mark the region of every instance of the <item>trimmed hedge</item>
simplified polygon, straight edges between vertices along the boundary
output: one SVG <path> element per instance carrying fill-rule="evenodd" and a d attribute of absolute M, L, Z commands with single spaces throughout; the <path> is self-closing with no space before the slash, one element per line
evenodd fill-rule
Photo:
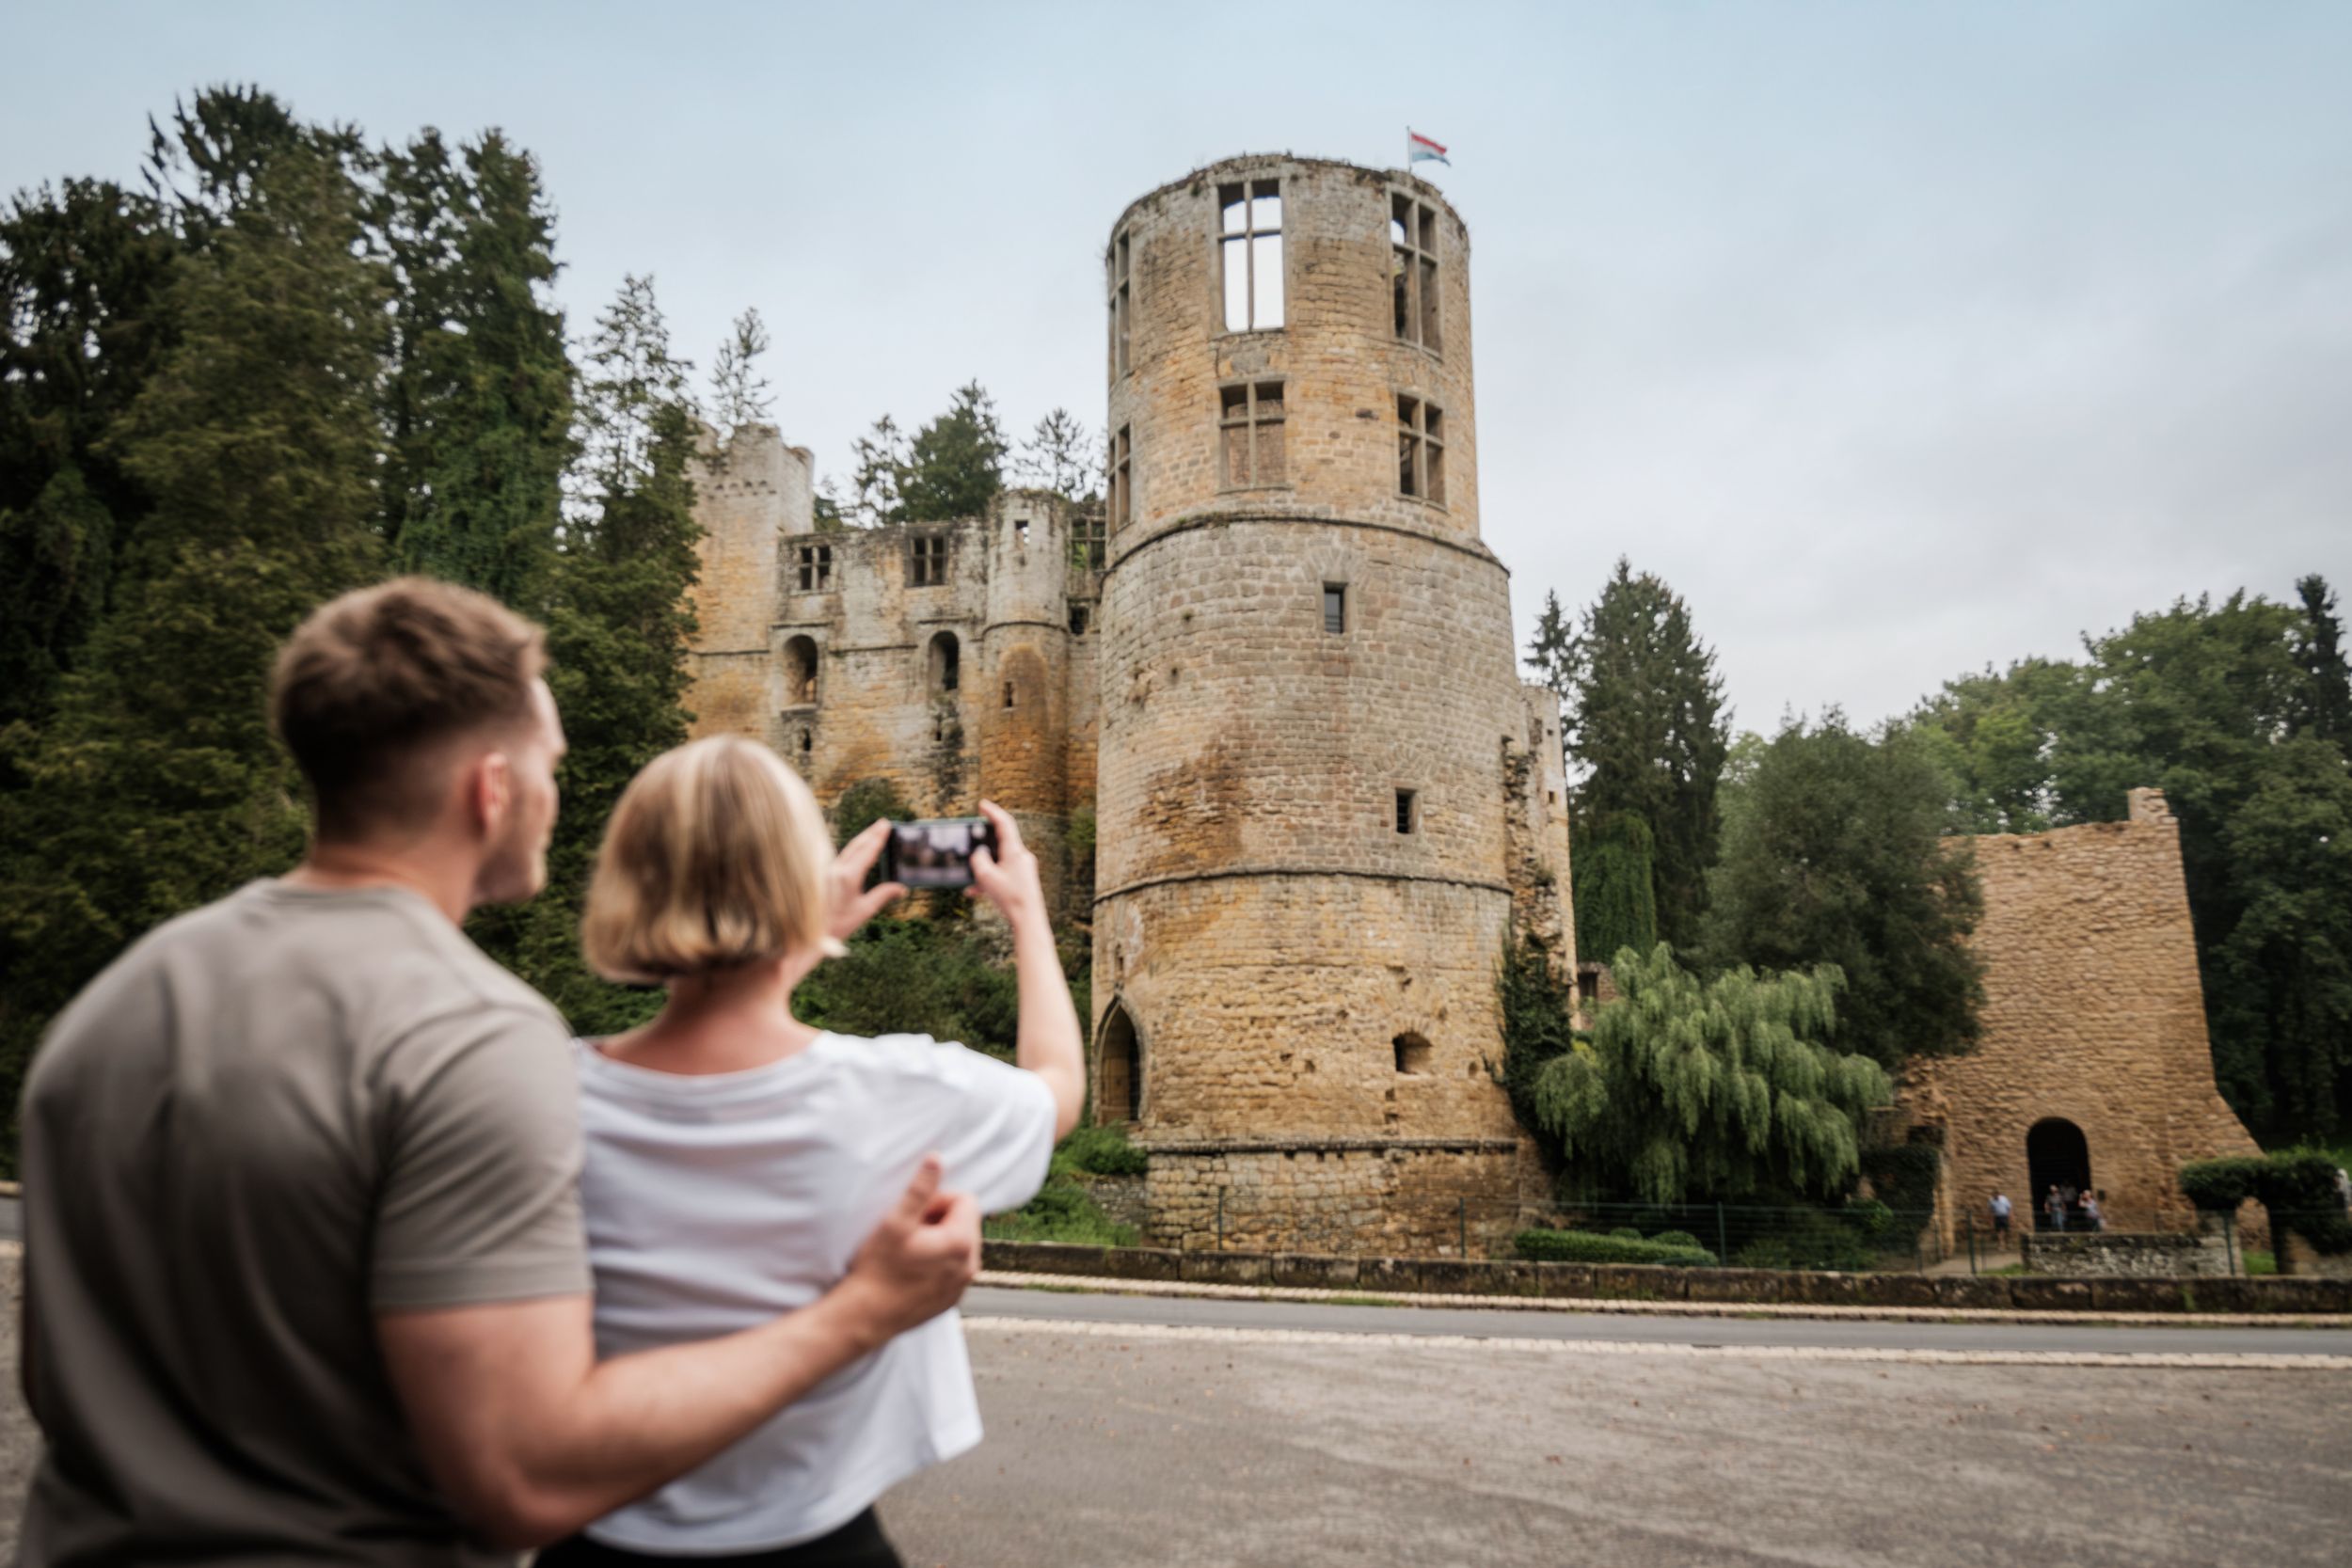
<path fill-rule="evenodd" d="M 2269 1214 L 2274 1232 L 2285 1228 L 2304 1237 L 2319 1252 L 2332 1255 L 2352 1252 L 2352 1216 L 2348 1216 L 2335 1184 L 2336 1159 L 2327 1151 L 2298 1148 L 2261 1157 L 2236 1157 L 2191 1163 L 2183 1167 L 2178 1178 L 2181 1189 L 2201 1212 L 2230 1212 L 2249 1198 L 2261 1202 Z"/>
<path fill-rule="evenodd" d="M 1707 1266 L 1717 1262 L 1714 1255 L 1703 1247 L 1680 1245 L 1658 1240 L 1645 1241 L 1586 1231 L 1531 1228 L 1517 1233 L 1513 1243 L 1518 1258 L 1538 1261 L 1549 1261 Z"/>
<path fill-rule="evenodd" d="M 1096 1124 L 1077 1127 L 1065 1138 L 1056 1152 L 1077 1170 L 1103 1176 L 1130 1176 L 1145 1174 L 1149 1164 L 1147 1153 L 1131 1143 L 1121 1128 Z"/>

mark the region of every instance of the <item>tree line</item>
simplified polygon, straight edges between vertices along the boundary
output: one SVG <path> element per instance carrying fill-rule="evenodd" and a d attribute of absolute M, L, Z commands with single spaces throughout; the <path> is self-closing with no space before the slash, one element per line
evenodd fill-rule
<path fill-rule="evenodd" d="M 2080 660 L 2034 659 L 1951 680 L 1904 716 L 1864 730 L 1836 710 L 1734 736 L 1716 662 L 1679 594 L 1622 559 L 1594 602 L 1574 618 L 1548 594 L 1527 659 L 1562 700 L 1572 785 L 1572 885 L 1580 958 L 1615 964 L 1620 989 L 1648 1000 L 1589 1038 L 1540 1025 L 1545 980 L 1524 954 L 1505 969 L 1502 1006 L 1518 1031 L 1504 1076 L 1521 1117 L 1591 1190 L 1677 1202 L 1713 1176 L 1707 1196 L 1834 1196 L 1867 1163 L 1867 1148 L 1822 1129 L 1860 1120 L 1908 1059 L 1970 1048 L 1982 980 L 1967 942 L 1980 911 L 1970 837 L 2121 818 L 2131 786 L 2161 786 L 2177 817 L 2217 1079 L 2233 1108 L 2267 1144 L 2340 1137 L 2352 1123 L 2352 694 L 2335 597 L 2319 577 L 2301 578 L 2291 604 L 2247 594 L 2181 602 L 2084 641 Z"/>

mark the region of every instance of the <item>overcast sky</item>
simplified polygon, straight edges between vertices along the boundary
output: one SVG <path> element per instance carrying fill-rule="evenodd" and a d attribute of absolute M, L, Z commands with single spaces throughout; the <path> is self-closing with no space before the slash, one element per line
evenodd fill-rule
<path fill-rule="evenodd" d="M 706 364 L 736 310 L 755 304 L 771 325 L 778 422 L 832 474 L 876 413 L 916 423 L 977 376 L 1018 430 L 1059 404 L 1099 429 L 1104 410 L 1100 250 L 1126 200 L 1214 158 L 1272 149 L 1392 166 L 1407 122 L 1453 147 L 1454 166 L 1425 166 L 1470 225 L 1485 536 L 1512 568 L 1521 642 L 1548 588 L 1581 605 L 1621 552 L 1681 591 L 1719 657 L 1742 728 L 1837 703 L 1864 721 L 1900 712 L 1951 673 L 2074 644 L 2179 595 L 2246 588 L 2281 598 L 2311 570 L 2352 589 L 2352 5 L 992 5 L 40 4 L 5 0 L 0 188 L 72 174 L 133 176 L 151 112 L 205 82 L 258 82 L 310 118 L 356 121 L 376 139 L 500 126 L 539 157 L 560 217 L 561 296 L 577 333 L 628 271 L 653 273 L 681 347 Z"/>

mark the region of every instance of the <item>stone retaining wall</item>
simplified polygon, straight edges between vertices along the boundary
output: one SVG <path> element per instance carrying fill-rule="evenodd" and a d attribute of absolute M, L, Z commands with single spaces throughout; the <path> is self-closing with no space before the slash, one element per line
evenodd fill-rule
<path fill-rule="evenodd" d="M 2224 1277 L 2237 1272 L 2232 1249 L 2221 1235 L 2108 1232 L 2058 1234 L 2028 1233 L 2022 1238 L 2023 1259 L 2028 1268 L 2044 1275 L 2075 1277 L 2199 1278 Z"/>
<path fill-rule="evenodd" d="M 1306 1254 L 1098 1247 L 991 1241 L 984 1244 L 984 1267 L 997 1271 L 1155 1281 L 1176 1281 L 1393 1292 L 1427 1292 L 1555 1298 L 2049 1311 L 2286 1313 L 2352 1313 L 2352 1280 L 2308 1277 L 2225 1278 L 2062 1278 L 2044 1275 L 1928 1275 L 1914 1274 L 1846 1274 L 1492 1260 L 1332 1257 Z"/>

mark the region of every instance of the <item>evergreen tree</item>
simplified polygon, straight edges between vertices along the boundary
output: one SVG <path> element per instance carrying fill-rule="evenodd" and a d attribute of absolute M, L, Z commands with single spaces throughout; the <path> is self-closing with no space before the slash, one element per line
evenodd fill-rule
<path fill-rule="evenodd" d="M 175 270 L 166 309 L 181 331 L 102 448 L 154 502 L 131 545 L 121 588 L 60 694 L 54 718 L 18 758 L 28 787 L 0 800 L 0 1069 L 13 1085 L 45 1019 L 135 936 L 159 921 L 292 862 L 304 838 L 297 782 L 266 731 L 263 692 L 275 648 L 317 602 L 368 579 L 378 568 L 373 484 L 380 453 L 372 411 L 375 326 L 386 293 L 381 270 L 361 258 L 357 195 L 340 166 L 309 152 L 288 151 L 256 173 L 237 206 Z"/>
<path fill-rule="evenodd" d="M 179 247 L 153 201 L 106 182 L 76 180 L 15 197 L 0 220 L 0 726 L 44 718 L 60 673 L 72 668 L 108 604 L 117 562 L 148 509 L 147 497 L 101 441 L 142 388 L 171 336 L 165 305 Z"/>
<path fill-rule="evenodd" d="M 1577 817 L 1571 863 L 1578 955 L 1586 961 L 1611 962 L 1624 949 L 1645 954 L 1658 941 L 1654 891 L 1652 837 L 1646 823 L 1631 813 L 1615 813 L 1587 828 L 1587 818 Z"/>
<path fill-rule="evenodd" d="M 478 939 L 564 1010 L 576 1028 L 596 1033 L 625 1027 L 647 1016 L 660 998 L 604 984 L 588 973 L 579 952 L 579 917 L 597 842 L 621 789 L 648 761 L 687 738 L 688 649 L 695 626 L 688 596 L 697 572 L 693 487 L 689 470 L 699 425 L 689 388 L 690 362 L 675 358 L 650 279 L 631 277 L 601 317 L 586 347 L 579 412 L 582 431 L 572 508 L 552 569 L 548 610 L 549 683 L 559 705 L 569 748 L 561 777 L 564 801 L 548 856 L 548 889 L 525 911 L 484 911 L 474 920 Z"/>
<path fill-rule="evenodd" d="M 1845 976 L 1841 1043 L 1892 1069 L 1911 1056 L 1959 1051 L 1976 1037 L 1980 967 L 1965 942 L 1982 907 L 1968 840 L 1942 836 L 1948 821 L 1947 782 L 1925 743 L 1901 728 L 1877 741 L 1853 732 L 1834 709 L 1815 727 L 1791 720 L 1763 750 L 1734 810 L 1715 873 L 1703 952 L 1708 964 L 1785 970 L 1831 963 Z"/>
<path fill-rule="evenodd" d="M 768 421 L 773 413 L 769 382 L 758 373 L 756 361 L 771 346 L 770 337 L 756 308 L 749 308 L 734 321 L 729 339 L 721 344 L 711 374 L 712 416 L 723 443 L 731 442 L 738 432 L 747 424 Z"/>
<path fill-rule="evenodd" d="M 852 450 L 855 463 L 851 480 L 852 497 L 844 508 L 844 517 L 861 527 L 879 527 L 901 521 L 905 516 L 900 486 L 906 472 L 908 456 L 905 437 L 890 415 L 878 416 L 867 435 L 855 439 Z"/>
<path fill-rule="evenodd" d="M 1642 818 L 1653 834 L 1653 881 L 1659 935 L 1677 947 L 1695 943 L 1707 897 L 1706 874 L 1716 856 L 1719 824 L 1716 797 L 1729 736 L 1713 654 L 1695 636 L 1686 604 L 1661 580 L 1646 573 L 1636 575 L 1621 557 L 1612 578 L 1571 636 L 1554 597 L 1549 596 L 1530 656 L 1548 685 L 1562 696 L 1568 759 L 1581 773 L 1573 805 L 1590 821 L 1623 812 Z"/>
<path fill-rule="evenodd" d="M 977 381 L 956 389 L 948 411 L 920 428 L 910 444 L 906 465 L 898 485 L 906 522 L 933 522 L 978 515 L 1002 488 L 1001 466 L 1008 450 L 992 400 Z"/>
<path fill-rule="evenodd" d="M 1056 493 L 1072 501 L 1091 500 L 1099 491 L 1101 464 L 1094 442 L 1084 424 L 1058 406 L 1041 419 L 1023 444 L 1015 470 L 1025 487 Z"/>
<path fill-rule="evenodd" d="M 1537 1072 L 1534 1096 L 1536 1123 L 1556 1143 L 1569 1174 L 1588 1189 L 1659 1204 L 1676 1204 L 1693 1195 L 1715 1198 L 1833 1196 L 1860 1171 L 1860 1127 L 1867 1114 L 1892 1099 L 1886 1072 L 1865 1055 L 1837 1053 L 1826 1043 L 1836 1027 L 1840 977 L 1833 965 L 1809 973 L 1761 975 L 1744 968 L 1703 981 L 1680 966 L 1661 943 L 1646 955 L 1626 954 L 1611 972 L 1620 997 L 1598 1009 L 1591 1039 L 1558 1053 Z"/>
<path fill-rule="evenodd" d="M 532 160 L 493 131 L 452 155 L 437 131 L 381 157 L 373 215 L 398 279 L 385 412 L 391 443 L 385 487 L 385 531 L 403 568 L 473 585 L 528 611 L 545 596 L 571 443 L 571 371 L 561 313 L 551 302 L 553 221 Z"/>
<path fill-rule="evenodd" d="M 2295 713 L 2296 730 L 2335 745 L 2340 752 L 2352 756 L 2352 665 L 2347 665 L 2336 599 L 2324 578 L 2315 574 L 2299 578 L 2296 583 L 2305 623 L 2296 634 L 2297 654 L 2308 683 Z"/>

